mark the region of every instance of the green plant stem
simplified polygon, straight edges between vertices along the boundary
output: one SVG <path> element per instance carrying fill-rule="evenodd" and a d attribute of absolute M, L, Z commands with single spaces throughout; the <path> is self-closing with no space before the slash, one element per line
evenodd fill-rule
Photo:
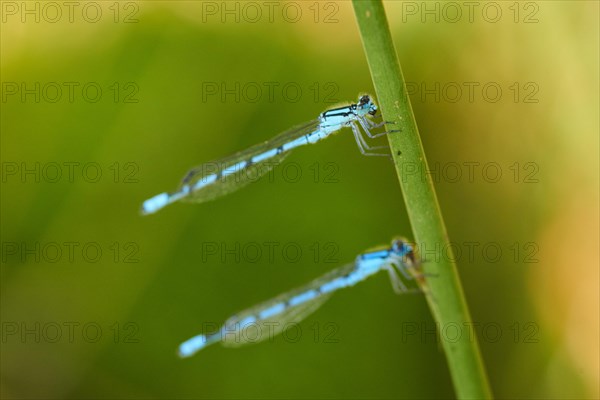
<path fill-rule="evenodd" d="M 401 70 L 389 29 L 382 2 L 378 0 L 352 0 L 380 108 L 386 121 L 394 121 L 397 125 L 388 125 L 388 129 L 401 129 L 400 133 L 388 135 L 390 145 L 416 243 L 423 249 L 452 249 L 449 243 L 444 223 L 430 176 L 420 172 L 429 170 Z M 452 254 L 445 254 L 445 257 L 423 263 L 423 271 L 427 279 L 420 283 L 424 289 L 429 306 L 440 328 L 455 326 L 462 330 L 472 326 L 469 313 Z M 457 340 L 448 341 L 442 334 L 441 339 L 456 392 L 459 398 L 483 399 L 492 397 L 476 339 L 470 335 L 463 335 Z"/>

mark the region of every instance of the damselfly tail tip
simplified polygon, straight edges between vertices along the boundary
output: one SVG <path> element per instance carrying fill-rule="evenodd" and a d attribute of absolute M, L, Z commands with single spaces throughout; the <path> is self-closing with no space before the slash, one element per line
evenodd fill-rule
<path fill-rule="evenodd" d="M 168 193 L 164 192 L 153 197 L 143 202 L 142 207 L 140 211 L 142 215 L 146 215 L 154 213 L 167 205 L 169 201 L 169 197 L 170 197 Z"/>
<path fill-rule="evenodd" d="M 191 356 L 203 348 L 208 344 L 207 337 L 204 335 L 198 335 L 184 342 L 180 345 L 178 350 L 178 354 L 180 358 L 186 358 Z"/>

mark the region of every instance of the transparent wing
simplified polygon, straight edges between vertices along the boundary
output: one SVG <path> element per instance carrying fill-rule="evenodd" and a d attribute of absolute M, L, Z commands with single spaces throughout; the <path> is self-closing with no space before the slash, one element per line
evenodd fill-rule
<path fill-rule="evenodd" d="M 292 323 L 298 323 L 318 309 L 331 295 L 335 291 L 343 287 L 342 283 L 335 285 L 336 280 L 341 280 L 356 269 L 355 263 L 351 263 L 330 272 L 302 287 L 280 295 L 270 300 L 243 311 L 230 318 L 225 322 L 221 335 L 222 344 L 227 347 L 236 347 L 244 345 L 257 343 L 271 338 L 280 333 Z M 296 304 L 291 304 L 290 300 L 305 294 L 311 296 L 309 300 Z M 269 317 L 261 317 L 261 313 L 276 309 L 280 310 Z M 327 285 L 331 286 L 327 292 L 321 290 Z"/>
<path fill-rule="evenodd" d="M 206 163 L 194 168 L 188 172 L 182 182 L 178 191 L 184 190 L 186 186 L 194 188 L 197 183 L 215 175 L 219 176 L 229 168 L 233 168 L 235 172 L 226 174 L 218 178 L 212 183 L 195 190 L 191 190 L 182 200 L 199 203 L 215 199 L 238 189 L 259 179 L 285 158 L 288 152 L 284 152 L 264 159 L 258 162 L 250 162 L 254 157 L 265 153 L 270 150 L 276 149 L 281 146 L 314 131 L 318 126 L 318 120 L 314 120 L 307 123 L 289 129 L 269 140 L 246 149 L 226 158 Z"/>
<path fill-rule="evenodd" d="M 228 347 L 239 347 L 245 345 L 258 343 L 272 338 L 291 326 L 291 324 L 299 322 L 318 309 L 331 295 L 323 295 L 300 306 L 293 307 L 288 311 L 277 318 L 271 318 L 257 321 L 240 329 L 234 330 L 227 330 L 231 334 L 222 333 L 221 336 L 223 346 Z M 238 324 L 241 320 L 231 319 L 227 324 Z"/>

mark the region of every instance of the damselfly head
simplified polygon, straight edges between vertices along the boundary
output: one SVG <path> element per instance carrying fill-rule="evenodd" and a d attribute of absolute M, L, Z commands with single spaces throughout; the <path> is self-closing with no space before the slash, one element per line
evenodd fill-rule
<path fill-rule="evenodd" d="M 403 239 L 399 238 L 400 239 L 394 239 L 392 242 L 392 251 L 397 254 L 403 256 L 407 256 L 412 259 L 413 253 L 413 246 Z"/>
<path fill-rule="evenodd" d="M 359 99 L 358 101 L 357 108 L 365 114 L 376 115 L 378 109 L 376 105 L 374 104 L 369 95 L 362 95 Z"/>

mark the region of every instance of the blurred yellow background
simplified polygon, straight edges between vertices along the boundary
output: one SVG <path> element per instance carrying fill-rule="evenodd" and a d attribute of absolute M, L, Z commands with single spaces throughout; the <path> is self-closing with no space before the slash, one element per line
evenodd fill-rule
<path fill-rule="evenodd" d="M 350 2 L 226 2 L 170 1 L 53 3 L 2 1 L 1 38 L 2 277 L 1 282 L 2 355 L 1 395 L 9 398 L 453 398 L 452 384 L 427 306 L 422 296 L 395 296 L 383 275 L 340 293 L 298 327 L 300 334 L 234 350 L 215 346 L 186 361 L 176 358 L 177 344 L 242 309 L 304 283 L 330 269 L 351 261 L 362 250 L 411 232 L 393 166 L 389 161 L 361 156 L 349 131 L 294 152 L 273 174 L 223 199 L 202 205 L 178 204 L 146 218 L 137 214 L 142 200 L 175 187 L 189 167 L 241 150 L 373 89 Z M 451 241 L 459 250 L 458 266 L 494 394 L 499 398 L 599 398 L 598 115 L 598 2 L 542 1 L 538 2 L 456 3 L 388 1 L 385 6 Z"/>

